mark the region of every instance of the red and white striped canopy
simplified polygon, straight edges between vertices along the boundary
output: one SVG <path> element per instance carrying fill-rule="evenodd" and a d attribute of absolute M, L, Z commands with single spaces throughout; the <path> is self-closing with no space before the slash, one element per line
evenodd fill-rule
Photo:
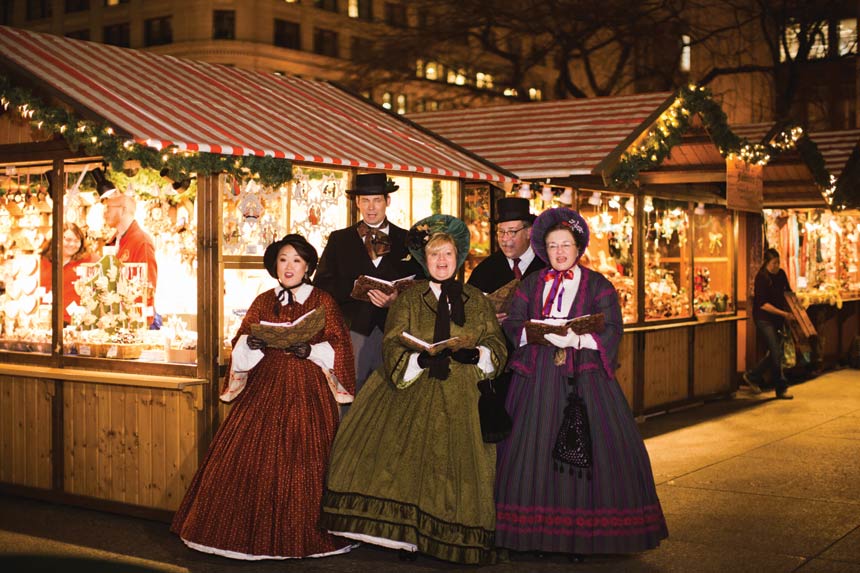
<path fill-rule="evenodd" d="M 809 138 L 817 145 L 819 151 L 824 159 L 826 168 L 832 176 L 838 179 L 842 173 L 853 151 L 860 143 L 860 129 L 851 129 L 847 130 L 813 132 L 808 134 Z"/>
<path fill-rule="evenodd" d="M 327 82 L 255 72 L 0 26 L 0 60 L 54 89 L 69 105 L 90 110 L 135 140 L 160 149 L 175 144 L 179 149 L 233 155 L 269 156 L 331 166 L 341 166 L 499 182 L 516 181 L 490 165 L 456 149 L 378 107 Z"/>
<path fill-rule="evenodd" d="M 649 127 L 657 114 L 674 101 L 674 93 L 661 92 L 646 94 L 545 102 L 415 114 L 407 115 L 410 119 L 525 179 L 560 178 L 576 175 L 597 175 L 597 166 L 614 151 L 624 150 L 631 141 L 630 137 Z"/>

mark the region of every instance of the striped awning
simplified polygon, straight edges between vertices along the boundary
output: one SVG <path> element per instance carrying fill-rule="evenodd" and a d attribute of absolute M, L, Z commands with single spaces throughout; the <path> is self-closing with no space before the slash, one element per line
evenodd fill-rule
<path fill-rule="evenodd" d="M 579 175 L 600 175 L 597 169 L 600 163 L 614 153 L 619 154 L 674 101 L 674 93 L 661 92 L 645 94 L 557 101 L 411 114 L 408 118 L 515 174 L 522 179 L 561 178 Z"/>
<path fill-rule="evenodd" d="M 182 59 L 0 26 L 0 64 L 14 73 L 22 73 L 46 87 L 73 108 L 95 114 L 132 139 L 159 149 L 174 145 L 183 150 L 235 155 L 268 156 L 330 166 L 340 166 L 498 182 L 514 182 L 514 178 L 500 169 L 455 147 L 331 83 L 264 73 Z"/>
<path fill-rule="evenodd" d="M 826 168 L 833 177 L 839 179 L 854 149 L 860 145 L 860 129 L 850 129 L 848 130 L 811 132 L 808 136 L 817 146 L 825 162 Z"/>

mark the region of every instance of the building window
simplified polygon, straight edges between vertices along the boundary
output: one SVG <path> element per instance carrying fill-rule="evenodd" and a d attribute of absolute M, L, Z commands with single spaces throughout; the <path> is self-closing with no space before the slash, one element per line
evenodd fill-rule
<path fill-rule="evenodd" d="M 505 88 L 503 92 L 503 95 L 507 97 L 517 97 L 518 95 L 518 91 L 514 88 Z"/>
<path fill-rule="evenodd" d="M 73 31 L 64 33 L 65 37 L 73 39 L 88 41 L 90 40 L 90 33 L 89 29 L 83 29 L 81 30 Z"/>
<path fill-rule="evenodd" d="M 26 6 L 26 14 L 27 20 L 31 20 L 42 19 L 51 17 L 52 13 L 51 7 L 52 3 L 51 0 L 28 0 Z M 12 2 L 4 2 L 4 4 L 12 4 Z"/>
<path fill-rule="evenodd" d="M 213 13 L 213 39 L 231 40 L 235 39 L 235 10 L 215 10 Z"/>
<path fill-rule="evenodd" d="M 447 75 L 447 82 L 451 84 L 460 85 L 466 85 L 466 72 L 463 68 L 456 70 L 448 70 Z"/>
<path fill-rule="evenodd" d="M 7 25 L 12 24 L 12 14 L 13 2 L 0 2 L 0 24 Z"/>
<path fill-rule="evenodd" d="M 478 72 L 476 75 L 476 87 L 486 89 L 493 89 L 493 75 L 486 73 Z"/>
<path fill-rule="evenodd" d="M 838 55 L 843 56 L 858 53 L 858 31 L 856 19 L 841 19 L 838 24 Z"/>
<path fill-rule="evenodd" d="M 398 94 L 396 97 L 396 112 L 401 115 L 407 114 L 407 96 L 404 94 Z"/>
<path fill-rule="evenodd" d="M 314 6 L 320 9 L 334 12 L 338 12 L 338 4 L 337 0 L 314 0 Z"/>
<path fill-rule="evenodd" d="M 780 42 L 780 61 L 794 60 L 798 55 L 801 43 L 801 34 L 806 34 L 809 38 L 809 50 L 807 59 L 812 60 L 826 57 L 828 50 L 828 26 L 826 22 L 812 23 L 808 28 L 803 29 L 799 23 L 790 25 L 784 32 L 783 42 Z"/>
<path fill-rule="evenodd" d="M 542 89 L 538 88 L 529 88 L 529 99 L 533 101 L 542 101 Z"/>
<path fill-rule="evenodd" d="M 691 68 L 691 37 L 685 34 L 681 36 L 681 50 L 679 68 L 681 72 L 690 72 Z"/>
<path fill-rule="evenodd" d="M 318 28 L 314 29 L 314 52 L 318 54 L 333 57 L 338 57 L 339 53 L 338 48 L 338 36 L 337 32 Z"/>
<path fill-rule="evenodd" d="M 130 24 L 127 22 L 105 26 L 103 30 L 103 41 L 105 44 L 123 47 L 130 47 Z"/>
<path fill-rule="evenodd" d="M 166 15 L 165 17 L 146 19 L 144 23 L 144 38 L 145 46 L 152 46 L 169 44 L 173 42 L 172 31 L 172 17 Z"/>
<path fill-rule="evenodd" d="M 372 8 L 373 4 L 372 0 L 348 0 L 348 8 L 347 8 L 349 17 L 365 20 L 372 20 L 373 18 Z"/>
<path fill-rule="evenodd" d="M 128 0 L 105 0 L 104 2 L 104 6 L 116 6 L 122 4 L 126 4 L 130 1 Z"/>
<path fill-rule="evenodd" d="M 296 50 L 301 50 L 300 24 L 295 22 L 279 19 L 275 19 L 274 24 L 274 38 L 273 42 L 275 46 Z"/>
<path fill-rule="evenodd" d="M 371 54 L 373 50 L 373 41 L 367 38 L 353 36 L 351 39 L 351 50 L 350 55 L 351 59 L 356 60 L 360 59 L 361 55 Z"/>
<path fill-rule="evenodd" d="M 382 104 L 381 102 L 382 107 L 389 110 L 392 109 L 392 104 L 393 98 L 391 92 L 384 92 L 382 95 Z"/>
<path fill-rule="evenodd" d="M 89 4 L 89 0 L 65 0 L 65 13 L 71 13 L 78 12 L 87 10 L 90 8 Z"/>
<path fill-rule="evenodd" d="M 402 4 L 390 2 L 385 2 L 385 23 L 391 26 L 402 27 L 406 27 L 408 23 L 407 16 L 406 6 Z"/>

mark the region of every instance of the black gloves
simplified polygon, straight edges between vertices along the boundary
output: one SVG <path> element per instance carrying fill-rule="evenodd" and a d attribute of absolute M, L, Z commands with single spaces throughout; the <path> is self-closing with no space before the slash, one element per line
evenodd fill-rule
<path fill-rule="evenodd" d="M 420 367 L 425 369 L 435 364 L 441 363 L 447 358 L 451 356 L 451 352 L 450 349 L 445 349 L 435 355 L 430 355 L 426 350 L 421 352 L 418 356 L 417 362 Z"/>
<path fill-rule="evenodd" d="M 259 350 L 264 348 L 268 345 L 266 341 L 256 337 L 250 334 L 247 339 L 247 344 L 250 349 L 255 350 Z"/>
<path fill-rule="evenodd" d="M 449 349 L 445 349 L 433 357 L 425 351 L 420 352 L 417 360 L 420 368 L 429 368 L 429 375 L 439 380 L 446 380 L 450 373 L 450 359 L 451 353 Z"/>
<path fill-rule="evenodd" d="M 480 354 L 478 348 L 462 348 L 452 353 L 451 356 L 454 360 L 463 364 L 471 364 L 475 365 L 478 363 Z"/>
<path fill-rule="evenodd" d="M 302 359 L 306 359 L 310 355 L 311 349 L 310 344 L 304 342 L 300 342 L 291 345 L 285 348 L 286 351 L 292 353 L 298 358 Z"/>

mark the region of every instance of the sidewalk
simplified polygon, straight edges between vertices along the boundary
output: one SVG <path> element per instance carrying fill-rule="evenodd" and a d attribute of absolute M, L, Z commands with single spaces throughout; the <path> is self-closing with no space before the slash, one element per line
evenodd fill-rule
<path fill-rule="evenodd" d="M 447 571 L 517 572 L 522 571 L 673 572 L 770 572 L 837 573 L 860 572 L 860 370 L 840 370 L 793 387 L 794 401 L 774 401 L 772 392 L 756 396 L 739 392 L 736 398 L 649 419 L 641 424 L 671 536 L 656 550 L 639 555 L 592 557 L 582 564 L 571 564 L 563 557 L 514 556 L 511 562 L 482 568 L 455 566 L 421 556 L 415 563 L 402 563 L 393 552 L 364 546 L 347 555 L 325 559 L 282 562 L 238 562 L 192 552 L 167 530 L 166 524 L 0 495 L 0 567 L 3 571 L 172 572 L 240 572 L 328 571 L 332 572 Z"/>

